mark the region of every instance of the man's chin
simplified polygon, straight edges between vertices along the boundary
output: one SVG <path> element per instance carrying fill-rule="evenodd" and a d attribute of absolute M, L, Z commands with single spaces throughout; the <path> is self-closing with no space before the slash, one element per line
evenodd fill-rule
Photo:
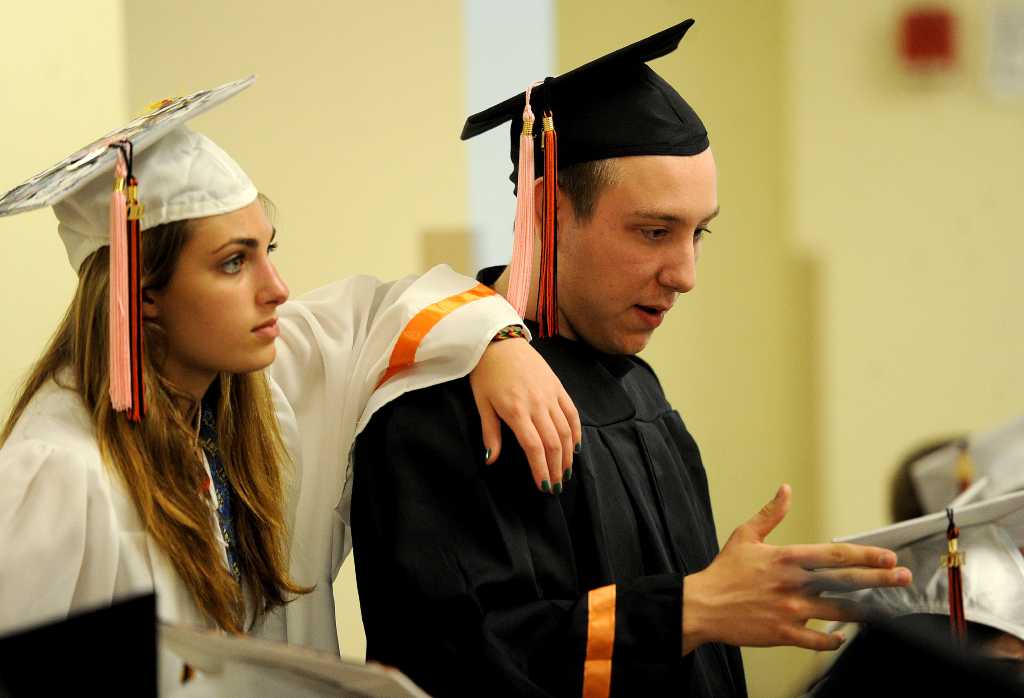
<path fill-rule="evenodd" d="M 644 349 L 649 342 L 653 331 L 623 333 L 609 338 L 605 341 L 600 343 L 604 346 L 593 343 L 594 347 L 607 354 L 635 355 Z"/>

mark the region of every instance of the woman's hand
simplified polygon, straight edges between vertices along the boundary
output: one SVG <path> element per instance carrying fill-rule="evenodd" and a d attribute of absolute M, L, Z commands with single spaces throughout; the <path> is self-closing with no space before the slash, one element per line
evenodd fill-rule
<path fill-rule="evenodd" d="M 498 458 L 501 448 L 501 434 L 499 418 L 511 428 L 528 459 L 537 487 L 544 492 L 561 493 L 562 481 L 570 479 L 574 453 L 581 443 L 582 433 L 577 410 L 556 376 L 547 364 L 525 339 L 516 338 L 491 343 L 470 375 L 470 382 L 481 419 L 486 463 L 491 464 Z"/>

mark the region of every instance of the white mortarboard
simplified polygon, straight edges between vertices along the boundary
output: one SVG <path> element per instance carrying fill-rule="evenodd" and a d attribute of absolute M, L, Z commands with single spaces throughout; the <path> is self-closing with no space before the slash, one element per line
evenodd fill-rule
<path fill-rule="evenodd" d="M 1024 543 L 1024 492 L 1012 494 L 968 505 L 954 511 L 955 521 L 960 530 L 959 548 L 964 557 L 961 569 L 965 620 L 996 628 L 1024 640 L 1024 557 L 1019 549 Z M 858 600 L 884 616 L 891 617 L 921 614 L 950 615 L 948 572 L 941 560 L 948 550 L 946 534 L 948 522 L 946 512 L 938 512 L 866 533 L 836 539 L 835 542 L 885 547 L 896 552 L 899 565 L 909 568 L 913 576 L 912 584 L 906 587 L 878 588 L 840 595 Z"/>
<path fill-rule="evenodd" d="M 930 512 L 941 511 L 961 494 L 967 498 L 958 500 L 960 504 L 1024 489 L 1024 417 L 1020 417 L 989 431 L 970 435 L 966 441 L 966 453 L 962 444 L 951 444 L 924 457 L 911 467 L 911 476 L 916 494 L 924 510 Z M 963 474 L 959 473 L 961 457 L 969 458 L 969 482 L 963 482 Z M 968 491 L 963 490 L 963 485 L 969 485 Z"/>
<path fill-rule="evenodd" d="M 145 414 L 142 385 L 141 252 L 141 231 L 166 223 L 227 213 L 242 208 L 257 199 L 258 191 L 239 165 L 210 139 L 184 127 L 185 122 L 233 97 L 254 82 L 255 75 L 244 79 L 152 105 L 149 112 L 94 141 L 0 197 L 0 217 L 52 205 L 58 220 L 58 229 L 74 271 L 79 272 L 82 262 L 97 250 L 113 242 L 110 258 L 110 393 L 113 406 L 137 422 Z"/>
<path fill-rule="evenodd" d="M 58 231 L 66 247 L 71 265 L 77 272 L 83 260 L 96 250 L 110 243 L 108 224 L 111 187 L 117 152 L 109 146 L 123 140 L 131 141 L 135 155 L 133 168 L 140 185 L 139 197 L 144 209 L 139 229 L 144 230 L 164 223 L 225 213 L 244 207 L 256 199 L 257 189 L 233 159 L 209 139 L 184 127 L 185 122 L 217 106 L 252 85 L 255 75 L 215 88 L 160 102 L 149 112 L 88 144 L 51 167 L 0 196 L 0 217 L 53 205 L 58 221 Z"/>

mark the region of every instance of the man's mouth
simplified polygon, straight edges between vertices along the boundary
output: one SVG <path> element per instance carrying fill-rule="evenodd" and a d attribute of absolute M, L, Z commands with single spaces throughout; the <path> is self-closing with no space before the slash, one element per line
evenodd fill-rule
<path fill-rule="evenodd" d="M 665 315 L 671 306 L 654 306 L 637 304 L 633 306 L 636 310 L 639 317 L 651 328 L 657 328 L 662 322 Z"/>

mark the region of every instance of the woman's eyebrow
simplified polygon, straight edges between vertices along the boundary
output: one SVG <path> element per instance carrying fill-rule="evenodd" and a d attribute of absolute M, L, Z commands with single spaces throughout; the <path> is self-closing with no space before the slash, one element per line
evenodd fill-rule
<path fill-rule="evenodd" d="M 257 248 L 261 242 L 255 238 L 234 238 L 226 242 L 211 253 L 212 254 L 216 254 L 228 246 L 235 244 L 239 244 L 249 248 Z M 276 226 L 272 231 L 270 242 L 273 243 L 276 238 Z"/>

